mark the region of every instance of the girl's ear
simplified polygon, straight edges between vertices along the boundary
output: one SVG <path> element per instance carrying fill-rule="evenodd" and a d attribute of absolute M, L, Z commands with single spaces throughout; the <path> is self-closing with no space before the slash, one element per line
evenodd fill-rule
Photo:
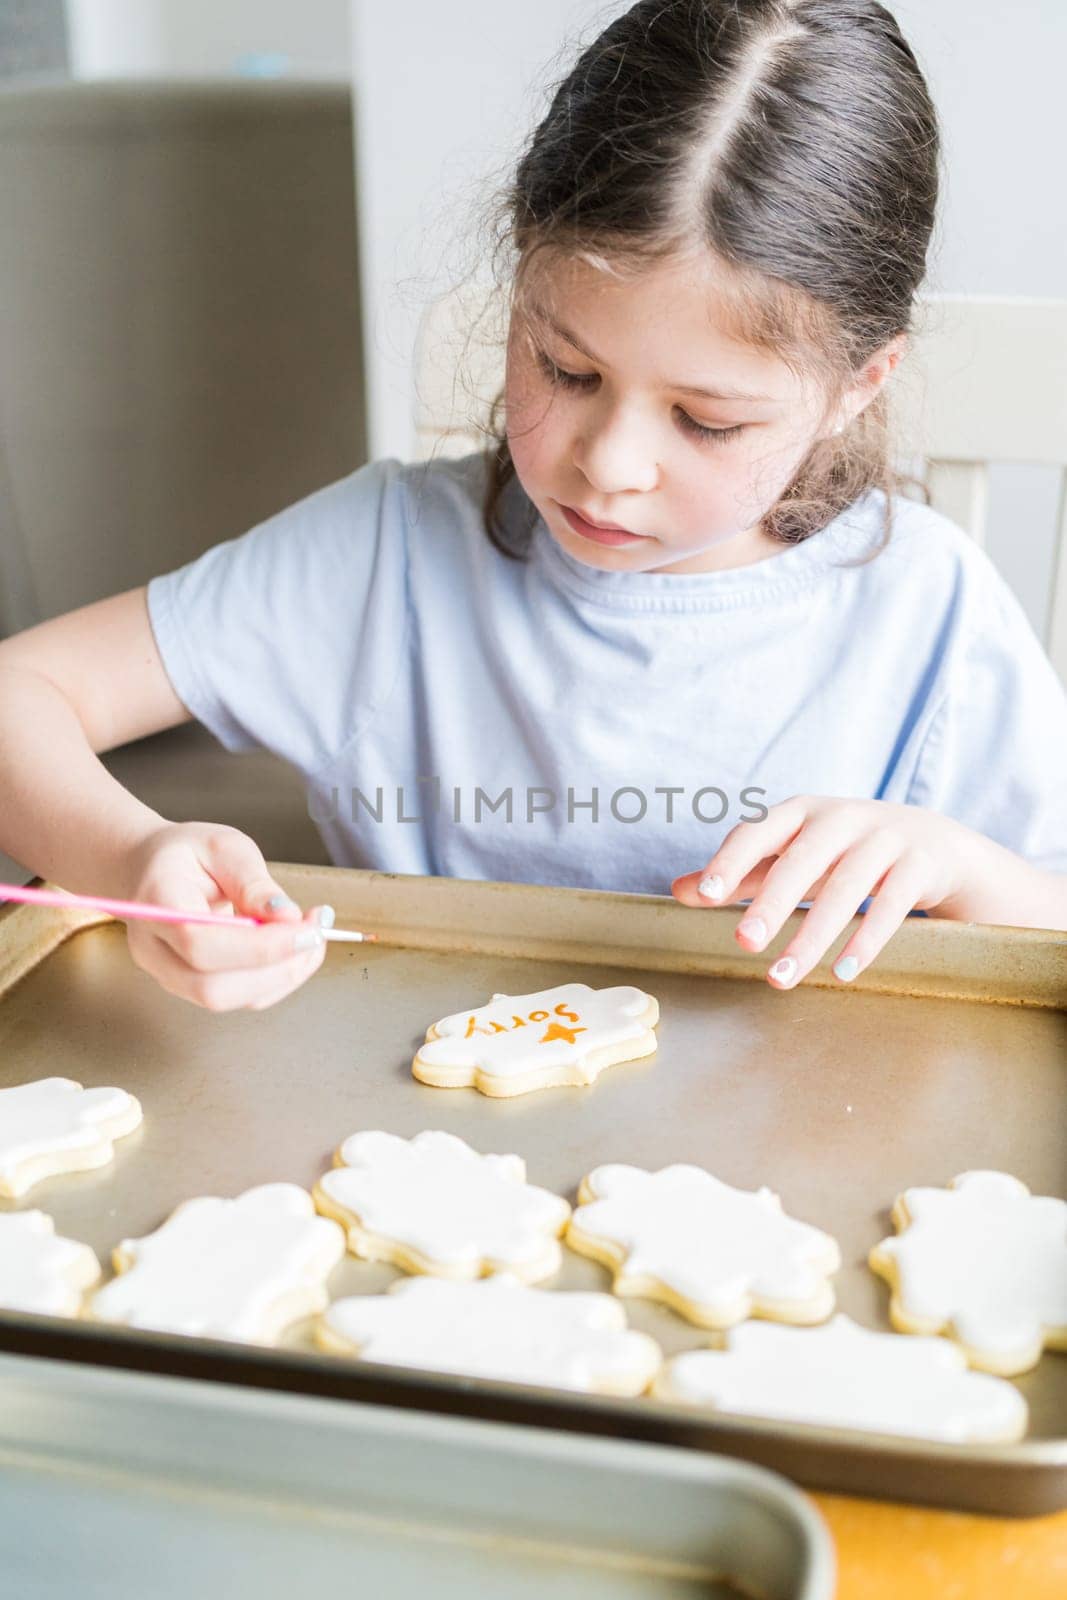
<path fill-rule="evenodd" d="M 857 378 L 847 391 L 839 414 L 842 428 L 857 417 L 875 397 L 892 372 L 907 352 L 909 340 L 905 333 L 896 336 L 868 359 Z"/>

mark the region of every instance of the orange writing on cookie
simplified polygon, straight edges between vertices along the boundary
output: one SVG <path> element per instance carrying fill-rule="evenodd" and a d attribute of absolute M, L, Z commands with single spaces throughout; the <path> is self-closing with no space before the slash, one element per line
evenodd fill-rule
<path fill-rule="evenodd" d="M 575 1043 L 577 1034 L 587 1030 L 583 1027 L 568 1028 L 556 1022 L 551 1022 L 539 1042 L 543 1044 L 556 1040 L 561 1040 L 571 1044 Z"/>
<path fill-rule="evenodd" d="M 510 1025 L 506 1025 L 491 1019 L 487 1027 L 478 1027 L 477 1015 L 472 1013 L 469 1017 L 464 1038 L 469 1039 L 476 1034 L 488 1036 L 504 1033 L 526 1026 L 528 1022 L 542 1022 L 550 1020 L 551 1012 L 541 1009 L 534 1009 L 525 1017 L 513 1013 Z M 580 1026 L 569 1029 L 553 1021 L 538 1042 L 545 1043 L 558 1039 L 574 1044 L 576 1034 L 587 1030 Z M 560 1002 L 555 1008 L 555 1014 L 566 1018 L 574 1024 L 579 1024 L 579 1014 Z"/>
<path fill-rule="evenodd" d="M 598 989 L 579 982 L 525 995 L 494 994 L 486 1005 L 447 1017 L 432 1025 L 414 1060 L 412 1074 L 422 1082 L 441 1088 L 474 1087 L 488 1095 L 507 1096 L 561 1085 L 590 1085 L 607 1066 L 655 1053 L 658 1006 L 654 998 L 631 986 Z"/>

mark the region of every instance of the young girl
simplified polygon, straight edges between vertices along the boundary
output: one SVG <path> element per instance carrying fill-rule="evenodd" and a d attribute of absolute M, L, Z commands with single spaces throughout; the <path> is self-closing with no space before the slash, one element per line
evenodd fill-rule
<path fill-rule="evenodd" d="M 763 950 L 798 904 L 811 906 L 768 979 L 794 987 L 865 908 L 834 969 L 844 982 L 870 964 L 908 913 L 1038 927 L 1067 928 L 1067 699 L 1020 608 L 985 556 L 952 524 L 896 491 L 886 427 L 886 381 L 904 353 L 935 214 L 939 136 L 924 80 L 892 17 L 873 0 L 641 0 L 605 30 L 574 65 L 524 154 L 506 199 L 511 308 L 503 430 L 489 451 L 427 465 L 376 462 L 174 573 L 0 644 L 0 846 L 71 889 L 271 915 L 271 925 L 245 930 L 130 924 L 131 955 L 168 990 L 214 1010 L 267 1007 L 307 980 L 324 956 L 315 916 L 286 903 L 252 839 L 208 822 L 172 824 L 122 790 L 93 754 L 196 716 L 230 749 L 271 748 L 305 774 L 310 807 L 338 865 L 673 894 L 689 907 L 749 902 L 736 933 L 745 950 Z"/>

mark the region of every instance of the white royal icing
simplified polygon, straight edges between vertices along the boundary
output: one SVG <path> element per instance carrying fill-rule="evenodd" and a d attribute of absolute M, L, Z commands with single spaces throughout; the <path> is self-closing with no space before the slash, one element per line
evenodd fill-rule
<path fill-rule="evenodd" d="M 86 1245 L 54 1234 L 54 1220 L 39 1209 L 0 1215 L 0 1307 L 46 1315 L 75 1316 L 79 1312 L 84 1292 L 100 1277 L 100 1267 L 94 1252 Z"/>
<path fill-rule="evenodd" d="M 822 1327 L 800 1329 L 748 1322 L 727 1334 L 725 1350 L 689 1351 L 670 1362 L 655 1387 L 658 1396 L 712 1407 L 723 1412 L 916 1437 L 952 1443 L 1004 1441 L 1021 1438 L 1027 1426 L 1027 1407 L 1020 1393 L 1006 1380 L 968 1371 L 962 1353 L 942 1340 L 868 1331 L 840 1313 Z"/>
<path fill-rule="evenodd" d="M 692 1321 L 723 1328 L 754 1314 L 817 1322 L 833 1308 L 833 1292 L 827 1279 L 841 1265 L 838 1247 L 830 1236 L 783 1213 L 778 1197 L 766 1187 L 752 1193 L 734 1188 L 694 1165 L 673 1165 L 655 1173 L 615 1163 L 594 1169 L 582 1186 L 583 1204 L 574 1212 L 567 1242 L 585 1254 L 609 1254 L 616 1268 L 615 1291 L 665 1298 Z"/>
<path fill-rule="evenodd" d="M 657 1048 L 652 1026 L 659 1018 L 656 1000 L 636 987 L 620 986 L 597 990 L 584 983 L 571 983 L 524 995 L 497 994 L 487 1005 L 448 1016 L 433 1025 L 414 1062 L 415 1075 L 446 1086 L 508 1087 L 533 1076 L 532 1088 L 560 1083 L 589 1084 L 612 1062 L 652 1053 Z"/>
<path fill-rule="evenodd" d="M 509 1268 L 528 1281 L 549 1276 L 558 1269 L 561 1254 L 558 1240 L 571 1211 L 563 1198 L 526 1183 L 525 1162 L 517 1155 L 481 1155 L 453 1134 L 425 1130 L 409 1141 L 386 1132 L 368 1131 L 352 1135 L 339 1149 L 340 1165 L 323 1176 L 315 1193 L 321 1207 L 351 1223 L 349 1245 L 358 1255 L 396 1261 L 413 1269 L 469 1278 Z"/>
<path fill-rule="evenodd" d="M 919 1187 L 906 1190 L 893 1213 L 903 1231 L 874 1247 L 870 1265 L 894 1282 L 893 1319 L 921 1333 L 951 1332 L 967 1352 L 973 1364 L 1008 1374 L 1025 1370 L 1039 1359 L 1043 1344 L 1067 1344 L 1067 1202 L 1058 1198 L 1033 1196 L 1020 1180 L 999 1171 L 972 1171 L 956 1177 L 947 1189 Z"/>
<path fill-rule="evenodd" d="M 65 1169 L 72 1170 L 103 1164 L 113 1156 L 113 1138 L 131 1131 L 142 1120 L 138 1101 L 121 1088 L 103 1087 L 86 1089 L 71 1079 L 52 1077 L 0 1090 L 0 1194 L 17 1198 L 39 1178 Z"/>
<path fill-rule="evenodd" d="M 325 1279 L 344 1254 L 344 1237 L 337 1225 L 315 1214 L 310 1196 L 295 1184 L 277 1183 L 252 1188 L 234 1199 L 198 1197 L 182 1203 L 159 1229 L 143 1238 L 123 1241 L 116 1252 L 116 1264 L 130 1264 L 93 1297 L 93 1316 L 134 1327 L 269 1344 L 289 1322 L 322 1309 L 327 1302 Z"/>
<path fill-rule="evenodd" d="M 643 1393 L 659 1367 L 662 1355 L 650 1337 L 627 1329 L 624 1308 L 610 1296 L 596 1293 L 556 1292 L 527 1287 L 508 1275 L 471 1282 L 424 1278 L 400 1280 L 386 1295 L 351 1297 L 331 1304 L 322 1320 L 328 1347 L 349 1347 L 365 1360 L 513 1382 L 561 1387 L 578 1391 L 633 1395 Z"/>

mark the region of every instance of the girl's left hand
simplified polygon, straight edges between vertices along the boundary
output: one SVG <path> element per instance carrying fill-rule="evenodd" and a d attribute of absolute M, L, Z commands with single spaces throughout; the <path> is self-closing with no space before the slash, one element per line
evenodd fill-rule
<path fill-rule="evenodd" d="M 921 807 L 870 800 L 800 795 L 771 807 L 763 820 L 742 822 L 732 829 L 704 869 L 676 879 L 671 892 L 684 904 L 696 907 L 751 900 L 734 934 L 747 951 L 764 950 L 802 900 L 812 902 L 797 932 L 766 975 L 775 987 L 788 990 L 801 981 L 816 965 L 870 895 L 875 898 L 833 967 L 836 976 L 847 983 L 871 963 L 912 909 L 940 909 L 949 916 L 952 897 L 965 896 L 984 838 L 959 822 Z"/>

